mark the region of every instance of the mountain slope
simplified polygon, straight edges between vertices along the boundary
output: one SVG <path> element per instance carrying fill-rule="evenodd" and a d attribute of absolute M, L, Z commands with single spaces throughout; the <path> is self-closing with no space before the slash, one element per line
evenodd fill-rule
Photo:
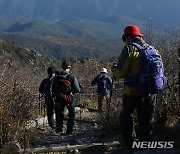
<path fill-rule="evenodd" d="M 178 0 L 168 1 L 170 0 L 139 0 L 137 1 L 127 0 L 71 0 L 15 0 L 0 0 L 0 16 L 8 18 L 18 18 L 20 17 L 28 19 L 36 19 L 57 20 L 66 19 L 74 17 L 86 19 L 99 20 L 103 20 L 111 16 L 127 16 L 139 20 L 146 22 L 151 16 L 156 24 L 160 24 L 162 23 L 172 25 L 179 25 L 180 21 L 177 19 L 176 15 L 180 14 L 179 5 L 180 7 L 180 1 Z"/>
<path fill-rule="evenodd" d="M 56 22 L 51 22 L 39 20 L 35 20 L 30 22 L 24 23 L 16 22 L 9 27 L 9 28 L 5 30 L 5 32 L 10 33 L 19 33 L 24 34 L 28 36 L 42 36 L 47 35 L 64 37 L 73 36 L 84 36 L 86 35 L 93 36 L 101 38 L 116 38 L 120 36 L 122 32 L 121 31 L 123 27 L 121 25 L 99 21 L 80 19 L 72 19 L 70 20 L 64 20 Z M 122 22 L 126 22 L 125 20 Z M 141 25 L 143 24 L 142 22 Z"/>
<path fill-rule="evenodd" d="M 149 20 L 153 25 L 157 31 L 159 27 L 162 30 L 171 28 L 173 32 L 175 28 L 180 28 L 179 24 L 180 22 L 175 15 L 180 13 L 178 7 L 180 2 L 176 0 L 171 1 L 167 0 L 140 0 L 136 1 L 128 0 L 78 0 L 23 0 L 0 0 L 0 22 L 2 23 L 0 26 L 0 37 L 9 40 L 16 42 L 26 47 L 45 53 L 49 56 L 53 56 L 57 58 L 70 57 L 78 58 L 81 57 L 110 58 L 119 55 L 122 45 L 121 37 L 125 26 L 132 24 L 140 25 L 139 26 L 144 35 L 146 31 L 145 27 L 152 26 L 152 25 L 146 25 Z M 153 33 L 155 32 L 153 28 Z"/>
<path fill-rule="evenodd" d="M 20 44 L 28 48 L 39 51 L 41 53 L 45 54 L 45 55 L 53 57 L 57 59 L 66 58 L 91 58 L 110 59 L 118 56 L 121 50 L 122 43 L 119 39 L 119 41 L 115 40 L 101 40 L 97 38 L 88 36 L 81 36 L 75 37 L 77 36 L 66 38 L 60 38 L 49 36 L 44 36 L 37 38 L 28 37 L 24 35 L 15 35 L 11 34 L 5 35 L 1 34 L 2 38 L 4 39 L 19 43 Z"/>
<path fill-rule="evenodd" d="M 77 19 L 73 19 L 69 20 L 66 20 L 54 22 L 43 21 L 41 20 L 36 20 L 31 22 L 23 23 L 17 22 L 10 27 L 4 32 L 1 32 L 0 37 L 7 40 L 13 41 L 24 46 L 32 49 L 37 50 L 44 54 L 60 59 L 64 57 L 70 57 L 79 58 L 84 57 L 104 58 L 117 56 L 121 47 L 121 43 L 115 43 L 117 42 L 112 40 L 115 39 L 120 38 L 122 32 L 120 26 L 116 24 L 102 22 L 100 21 Z"/>

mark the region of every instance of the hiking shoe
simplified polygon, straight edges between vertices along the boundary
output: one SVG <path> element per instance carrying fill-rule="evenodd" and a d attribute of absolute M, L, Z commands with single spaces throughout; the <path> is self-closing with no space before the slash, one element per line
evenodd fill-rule
<path fill-rule="evenodd" d="M 55 130 L 55 126 L 51 125 L 53 126 L 48 125 L 50 126 L 52 130 Z"/>
<path fill-rule="evenodd" d="M 67 132 L 64 134 L 69 135 L 73 134 L 71 133 L 73 132 Z"/>
<path fill-rule="evenodd" d="M 66 136 L 67 135 L 73 134 L 73 130 L 67 130 L 66 132 Z"/>
<path fill-rule="evenodd" d="M 103 112 L 103 109 L 98 109 L 98 112 L 101 112 L 99 113 Z"/>
<path fill-rule="evenodd" d="M 62 128 L 56 128 L 55 131 L 56 133 L 63 132 Z"/>

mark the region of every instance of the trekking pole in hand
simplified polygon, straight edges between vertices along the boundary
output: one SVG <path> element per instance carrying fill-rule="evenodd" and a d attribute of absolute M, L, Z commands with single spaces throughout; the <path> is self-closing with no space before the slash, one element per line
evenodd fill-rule
<path fill-rule="evenodd" d="M 39 115 L 43 114 L 42 113 L 42 108 L 43 104 L 42 106 L 42 100 L 43 96 L 40 92 L 39 94 L 38 100 L 39 104 Z"/>
<path fill-rule="evenodd" d="M 38 98 L 38 102 L 39 112 L 39 116 L 41 113 L 41 94 L 39 93 Z"/>
<path fill-rule="evenodd" d="M 108 106 L 107 117 L 106 116 L 107 120 L 109 119 L 110 107 L 112 97 L 113 89 L 114 81 L 114 77 L 113 75 L 112 82 L 112 83 L 110 91 L 110 97 L 108 102 Z"/>
<path fill-rule="evenodd" d="M 110 107 L 112 96 L 114 83 L 114 74 L 112 78 L 112 83 L 110 91 L 110 96 L 108 104 L 108 108 L 107 117 L 106 117 L 108 121 L 109 117 Z M 117 67 L 117 63 L 114 63 L 112 67 L 112 73 L 114 69 L 115 68 Z"/>
<path fill-rule="evenodd" d="M 43 127 L 45 124 L 46 112 L 46 104 L 44 102 L 43 107 L 44 111 L 43 120 Z"/>

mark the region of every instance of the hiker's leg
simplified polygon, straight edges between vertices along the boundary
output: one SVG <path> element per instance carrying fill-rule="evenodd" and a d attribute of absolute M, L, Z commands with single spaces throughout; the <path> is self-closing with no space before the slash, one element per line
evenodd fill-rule
<path fill-rule="evenodd" d="M 66 132 L 67 134 L 72 132 L 73 130 L 74 123 L 75 119 L 75 104 L 73 101 L 73 103 L 68 105 L 67 107 L 69 112 L 69 116 L 67 126 L 67 131 Z"/>
<path fill-rule="evenodd" d="M 132 144 L 136 137 L 135 131 L 134 128 L 133 116 L 132 114 L 134 110 L 135 106 L 134 108 L 134 98 L 133 96 L 125 95 L 123 97 L 122 110 L 120 116 L 120 125 L 122 133 L 122 136 L 124 141 L 126 145 L 130 148 L 132 147 Z"/>
<path fill-rule="evenodd" d="M 56 101 L 55 106 L 56 120 L 56 130 L 57 132 L 61 132 L 62 130 L 63 125 L 64 113 L 65 103 L 61 101 L 57 100 Z"/>
<path fill-rule="evenodd" d="M 48 123 L 51 128 L 54 129 L 55 125 L 54 127 L 55 123 L 54 118 L 54 103 L 53 99 L 49 99 L 49 101 L 47 103 L 47 111 Z"/>
<path fill-rule="evenodd" d="M 138 118 L 139 122 L 140 134 L 140 140 L 144 141 L 148 141 L 152 139 L 153 127 L 155 112 L 156 99 L 156 95 L 148 95 L 150 96 L 146 96 L 142 98 L 142 100 L 141 104 L 137 109 Z"/>
<path fill-rule="evenodd" d="M 110 95 L 108 94 L 104 97 L 106 97 L 106 115 L 105 113 L 106 117 L 109 113 L 108 113 L 110 110 Z"/>
<path fill-rule="evenodd" d="M 103 101 L 104 95 L 102 94 L 98 94 L 98 111 L 102 111 Z"/>

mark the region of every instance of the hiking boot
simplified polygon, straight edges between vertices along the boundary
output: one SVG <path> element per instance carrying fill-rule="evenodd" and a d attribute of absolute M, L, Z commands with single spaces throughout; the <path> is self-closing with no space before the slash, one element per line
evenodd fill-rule
<path fill-rule="evenodd" d="M 73 130 L 67 130 L 66 133 L 66 135 L 69 135 L 73 133 Z"/>
<path fill-rule="evenodd" d="M 49 125 L 53 131 L 54 129 L 55 131 L 55 126 L 53 125 Z"/>
<path fill-rule="evenodd" d="M 99 108 L 101 109 L 98 109 L 98 112 L 103 112 L 103 109 Z"/>
<path fill-rule="evenodd" d="M 55 131 L 56 133 L 63 132 L 63 129 L 58 127 L 55 129 Z"/>
<path fill-rule="evenodd" d="M 68 131 L 67 130 L 66 135 L 70 135 L 73 134 L 73 131 Z"/>

